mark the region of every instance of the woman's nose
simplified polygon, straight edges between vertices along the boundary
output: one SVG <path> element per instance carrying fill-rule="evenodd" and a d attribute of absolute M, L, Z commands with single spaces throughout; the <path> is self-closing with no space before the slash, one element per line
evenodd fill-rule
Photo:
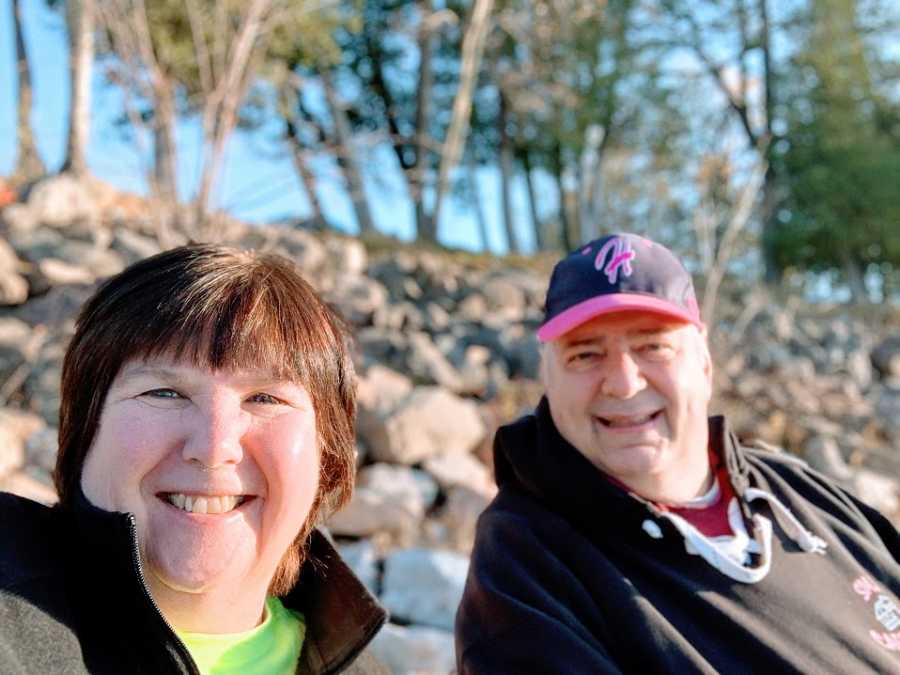
<path fill-rule="evenodd" d="M 212 400 L 208 405 L 198 405 L 196 418 L 192 420 L 188 438 L 184 446 L 183 456 L 186 461 L 195 461 L 208 469 L 239 463 L 243 457 L 243 441 L 249 427 L 249 413 L 242 409 L 239 401 Z"/>
<path fill-rule="evenodd" d="M 618 354 L 611 354 L 603 375 L 603 379 L 601 383 L 601 392 L 605 395 L 615 398 L 628 399 L 640 392 L 647 385 L 639 365 L 628 352 L 622 352 Z"/>

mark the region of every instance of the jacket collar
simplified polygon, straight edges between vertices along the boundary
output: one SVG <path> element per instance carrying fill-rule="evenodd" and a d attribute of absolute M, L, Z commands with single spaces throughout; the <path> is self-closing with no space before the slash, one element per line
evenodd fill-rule
<path fill-rule="evenodd" d="M 308 552 L 297 585 L 281 600 L 286 607 L 304 613 L 306 633 L 299 672 L 318 674 L 338 672 L 356 657 L 372 639 L 387 619 L 387 613 L 351 570 L 322 531 L 317 529 L 310 535 Z M 91 504 L 80 488 L 70 505 L 57 507 L 69 512 L 73 525 L 74 542 L 90 555 L 80 556 L 87 566 L 80 573 L 90 573 L 114 590 L 108 596 L 125 603 L 129 609 L 141 609 L 139 616 L 149 616 L 162 640 L 168 633 L 169 641 L 163 648 L 176 652 L 171 642 L 178 642 L 156 607 L 141 577 L 136 533 L 133 516 L 128 513 L 106 511 Z M 151 619 L 158 614 L 157 622 Z"/>
<path fill-rule="evenodd" d="M 559 513 L 582 529 L 595 534 L 605 533 L 611 526 L 620 529 L 623 520 L 634 526 L 631 531 L 639 531 L 641 523 L 649 514 L 658 515 L 656 507 L 646 499 L 615 486 L 580 452 L 561 436 L 552 419 L 547 398 L 543 397 L 534 413 L 498 430 L 494 445 L 494 461 L 497 484 L 501 488 L 507 487 L 525 492 L 543 504 L 548 510 Z M 713 449 L 723 457 L 736 495 L 741 496 L 749 485 L 749 466 L 734 435 L 722 416 L 709 418 L 709 437 Z"/>

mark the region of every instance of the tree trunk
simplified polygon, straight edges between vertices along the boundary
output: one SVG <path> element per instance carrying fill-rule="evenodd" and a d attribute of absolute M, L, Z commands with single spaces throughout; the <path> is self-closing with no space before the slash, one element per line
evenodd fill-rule
<path fill-rule="evenodd" d="M 43 175 L 46 171 L 36 147 L 30 119 L 32 103 L 32 88 L 30 67 L 22 30 L 21 0 L 13 0 L 13 13 L 16 50 L 18 85 L 17 126 L 17 154 L 13 172 L 14 176 L 23 179 L 33 178 Z"/>
<path fill-rule="evenodd" d="M 289 146 L 291 157 L 295 170 L 300 178 L 308 197 L 312 213 L 312 220 L 315 227 L 327 227 L 317 192 L 317 179 L 309 167 L 307 160 L 308 149 L 301 140 L 300 131 L 294 119 L 294 110 L 298 107 L 296 103 L 300 95 L 299 91 L 292 95 L 291 92 L 284 89 L 280 92 L 279 99 L 280 114 L 284 121 L 284 137 Z"/>
<path fill-rule="evenodd" d="M 487 222 L 484 212 L 481 194 L 478 188 L 478 182 L 476 179 L 477 166 L 473 158 L 471 153 L 467 153 L 466 170 L 466 177 L 475 213 L 478 231 L 482 246 L 482 251 L 487 252 L 489 249 L 488 229 Z"/>
<path fill-rule="evenodd" d="M 432 62 L 433 44 L 433 37 L 429 19 L 433 11 L 431 0 L 423 0 L 417 3 L 420 9 L 421 23 L 417 40 L 420 58 L 418 86 L 416 96 L 415 161 L 411 177 L 412 196 L 415 207 L 416 237 L 424 242 L 437 243 L 436 221 L 428 217 L 424 203 L 425 178 L 428 168 L 429 144 L 430 104 L 433 86 L 433 66 Z"/>
<path fill-rule="evenodd" d="M 537 251 L 542 251 L 546 250 L 546 244 L 544 227 L 538 213 L 537 206 L 537 200 L 529 151 L 527 147 L 522 147 L 519 153 L 526 181 L 527 195 L 535 242 Z"/>
<path fill-rule="evenodd" d="M 320 75 L 327 104 L 332 118 L 337 156 L 349 193 L 361 235 L 367 235 L 375 232 L 374 222 L 371 216 L 364 188 L 362 174 L 353 150 L 352 137 L 345 110 L 337 95 L 330 73 L 326 68 L 322 68 Z"/>
<path fill-rule="evenodd" d="M 571 219 L 569 217 L 569 212 L 567 200 L 567 193 L 565 189 L 562 175 L 564 168 L 564 164 L 561 145 L 556 144 L 553 155 L 554 175 L 556 185 L 558 193 L 559 209 L 560 236 L 558 242 L 564 252 L 570 252 L 574 247 Z"/>
<path fill-rule="evenodd" d="M 175 141 L 175 122 L 176 118 L 173 86 L 171 82 L 156 82 L 154 86 L 155 98 L 155 106 L 153 122 L 154 150 L 154 185 L 155 191 L 165 202 L 174 203 L 178 201 L 177 174 L 177 147 Z"/>
<path fill-rule="evenodd" d="M 851 303 L 855 305 L 865 305 L 869 304 L 869 296 L 865 284 L 864 275 L 858 260 L 854 258 L 847 252 L 846 247 L 843 247 L 842 260 L 844 273 L 851 295 Z"/>
<path fill-rule="evenodd" d="M 463 37 L 460 72 L 460 83 L 454 101 L 451 121 L 442 150 L 439 167 L 434 209 L 432 215 L 432 220 L 437 226 L 444 197 L 449 185 L 450 175 L 464 149 L 468 133 L 472 107 L 472 101 L 475 85 L 480 68 L 494 0 L 475 0 L 471 19 Z"/>
<path fill-rule="evenodd" d="M 501 199 L 504 230 L 507 238 L 509 253 L 521 254 L 521 248 L 514 231 L 514 225 L 512 209 L 511 186 L 513 175 L 513 151 L 508 133 L 507 104 L 506 97 L 501 89 L 498 122 L 499 126 L 500 148 L 499 166 L 501 181 Z"/>
<path fill-rule="evenodd" d="M 67 155 L 62 169 L 78 176 L 87 172 L 86 154 L 90 136 L 91 108 L 91 90 L 94 55 L 95 0 L 68 0 L 66 8 L 69 31 L 71 87 L 71 100 L 67 146 Z"/>
<path fill-rule="evenodd" d="M 764 146 L 758 150 L 764 153 L 763 159 L 768 163 L 762 189 L 762 209 L 761 218 L 762 224 L 761 251 L 764 267 L 764 280 L 769 285 L 779 285 L 782 280 L 782 271 L 779 267 L 775 252 L 778 224 L 777 217 L 777 177 L 771 161 L 772 145 L 772 125 L 775 102 L 774 97 L 775 79 L 772 67 L 770 43 L 770 25 L 768 13 L 768 0 L 758 0 L 758 14 L 761 21 L 759 43 L 762 54 L 765 121 L 766 136 L 763 140 Z"/>

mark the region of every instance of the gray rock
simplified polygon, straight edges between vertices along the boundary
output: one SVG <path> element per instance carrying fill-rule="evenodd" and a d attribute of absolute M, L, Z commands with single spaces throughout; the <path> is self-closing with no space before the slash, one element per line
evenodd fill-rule
<path fill-rule="evenodd" d="M 867 469 L 858 469 L 853 480 L 853 491 L 861 500 L 882 513 L 889 516 L 896 516 L 900 508 L 900 482 L 895 476 L 886 476 Z"/>
<path fill-rule="evenodd" d="M 30 189 L 27 204 L 35 220 L 42 224 L 58 228 L 67 227 L 78 221 L 93 222 L 99 221 L 99 214 L 91 188 L 86 181 L 78 180 L 67 172 L 42 179 Z"/>
<path fill-rule="evenodd" d="M 56 492 L 42 481 L 36 479 L 25 472 L 21 471 L 17 471 L 4 477 L 0 477 L 0 491 L 8 492 L 39 502 L 49 505 L 55 504 L 58 500 Z"/>
<path fill-rule="evenodd" d="M 895 443 L 900 441 L 900 391 L 886 387 L 879 387 L 875 393 L 875 406 L 876 418 L 886 433 Z"/>
<path fill-rule="evenodd" d="M 388 666 L 394 675 L 449 675 L 455 671 L 454 637 L 452 631 L 419 626 L 400 626 L 389 622 L 374 638 L 371 648 L 375 656 Z"/>
<path fill-rule="evenodd" d="M 325 296 L 338 307 L 346 319 L 356 326 L 364 326 L 370 323 L 375 312 L 387 302 L 387 292 L 381 284 L 367 277 L 357 276 L 342 277 L 332 290 Z"/>
<path fill-rule="evenodd" d="M 336 535 L 355 536 L 367 536 L 380 532 L 391 532 L 403 537 L 411 536 L 423 518 L 426 509 L 437 495 L 437 487 L 433 480 L 422 472 L 407 467 L 384 464 L 375 464 L 362 469 L 358 476 L 357 486 L 350 503 L 329 519 L 328 526 Z"/>
<path fill-rule="evenodd" d="M 462 320 L 475 323 L 479 323 L 484 319 L 487 312 L 488 304 L 486 298 L 481 293 L 473 292 L 460 302 L 457 308 L 457 313 Z"/>
<path fill-rule="evenodd" d="M 423 332 L 416 332 L 408 335 L 409 349 L 406 366 L 413 377 L 424 383 L 436 384 L 457 393 L 461 392 L 464 388 L 464 383 L 462 377 L 432 340 L 428 334 Z"/>
<path fill-rule="evenodd" d="M 88 270 L 83 267 L 79 266 L 54 258 L 45 258 L 37 263 L 37 270 L 41 275 L 47 287 L 54 286 L 72 284 L 91 284 L 95 279 L 94 275 Z"/>
<path fill-rule="evenodd" d="M 374 458 L 380 461 L 414 464 L 432 456 L 447 452 L 469 452 L 481 441 L 486 431 L 485 426 L 475 404 L 437 387 L 417 387 L 393 412 L 374 421 L 362 431 Z"/>
<path fill-rule="evenodd" d="M 279 230 L 277 249 L 292 259 L 305 274 L 309 275 L 317 272 L 326 265 L 328 258 L 325 246 L 318 238 L 308 232 L 295 229 Z"/>
<path fill-rule="evenodd" d="M 382 601 L 394 617 L 414 623 L 452 631 L 456 609 L 461 599 L 469 562 L 466 556 L 452 552 L 415 548 L 397 551 L 386 557 L 384 575 Z"/>
<path fill-rule="evenodd" d="M 483 287 L 482 292 L 487 302 L 487 308 L 491 313 L 498 314 L 509 321 L 517 321 L 523 318 L 526 306 L 526 296 L 520 286 L 510 279 L 501 276 L 489 280 Z"/>
<path fill-rule="evenodd" d="M 850 376 L 852 380 L 861 390 L 865 390 L 871 385 L 873 377 L 873 369 L 870 357 L 863 349 L 855 349 L 845 356 L 844 368 Z"/>
<path fill-rule="evenodd" d="M 47 427 L 43 426 L 27 438 L 25 449 L 28 463 L 49 472 L 53 471 L 56 463 L 58 447 L 58 429 L 54 427 Z"/>
<path fill-rule="evenodd" d="M 490 497 L 483 492 L 473 490 L 465 486 L 457 486 L 449 489 L 446 500 L 440 509 L 439 520 L 446 530 L 447 544 L 456 550 L 467 554 L 471 551 L 474 544 L 476 527 L 478 518 L 490 502 Z"/>
<path fill-rule="evenodd" d="M 895 335 L 887 338 L 880 342 L 871 352 L 871 360 L 872 364 L 877 370 L 882 377 L 900 377 L 900 335 Z"/>
<path fill-rule="evenodd" d="M 377 561 L 373 544 L 368 539 L 355 542 L 339 544 L 338 548 L 341 556 L 356 575 L 371 592 L 377 595 L 379 588 Z"/>
<path fill-rule="evenodd" d="M 853 478 L 853 472 L 845 461 L 837 443 L 833 438 L 816 435 L 807 440 L 804 449 L 804 457 L 811 467 L 840 482 L 845 483 Z"/>
<path fill-rule="evenodd" d="M 497 491 L 487 467 L 471 454 L 463 453 L 444 453 L 424 460 L 423 467 L 445 491 L 456 486 L 465 486 L 483 495 L 492 496 Z"/>
<path fill-rule="evenodd" d="M 126 264 L 131 264 L 145 258 L 155 255 L 161 251 L 159 243 L 154 239 L 135 232 L 128 227 L 116 227 L 111 244 L 111 249 L 120 255 Z"/>
<path fill-rule="evenodd" d="M 413 388 L 412 381 L 406 376 L 396 371 L 376 363 L 368 368 L 364 374 L 358 378 L 357 397 L 361 413 L 365 411 L 380 415 L 386 414 L 395 409 L 404 398 L 410 394 Z"/>
<path fill-rule="evenodd" d="M 29 287 L 26 279 L 17 272 L 23 267 L 14 250 L 4 239 L 0 238 L 0 305 L 19 305 L 27 300 Z"/>
<path fill-rule="evenodd" d="M 0 478 L 6 477 L 23 466 L 25 462 L 25 456 L 24 441 L 12 430 L 7 428 L 0 419 Z"/>
<path fill-rule="evenodd" d="M 358 276 L 364 274 L 368 265 L 368 257 L 365 247 L 358 239 L 333 237 L 326 240 L 325 247 L 329 260 L 330 265 L 342 275 Z"/>
<path fill-rule="evenodd" d="M 19 203 L 7 205 L 0 213 L 2 217 L 2 222 L 5 223 L 10 231 L 23 232 L 33 229 L 38 224 L 34 213 L 27 204 Z"/>

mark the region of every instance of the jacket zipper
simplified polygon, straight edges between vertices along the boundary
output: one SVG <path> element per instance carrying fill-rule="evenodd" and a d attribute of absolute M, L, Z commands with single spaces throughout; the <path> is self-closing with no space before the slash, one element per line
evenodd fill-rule
<path fill-rule="evenodd" d="M 184 643 L 178 636 L 173 627 L 163 614 L 148 589 L 143 571 L 138 542 L 136 520 L 132 514 L 128 514 L 132 549 L 132 561 L 142 589 L 146 597 L 156 612 L 157 616 L 169 630 L 182 657 L 193 675 L 202 675 Z"/>

